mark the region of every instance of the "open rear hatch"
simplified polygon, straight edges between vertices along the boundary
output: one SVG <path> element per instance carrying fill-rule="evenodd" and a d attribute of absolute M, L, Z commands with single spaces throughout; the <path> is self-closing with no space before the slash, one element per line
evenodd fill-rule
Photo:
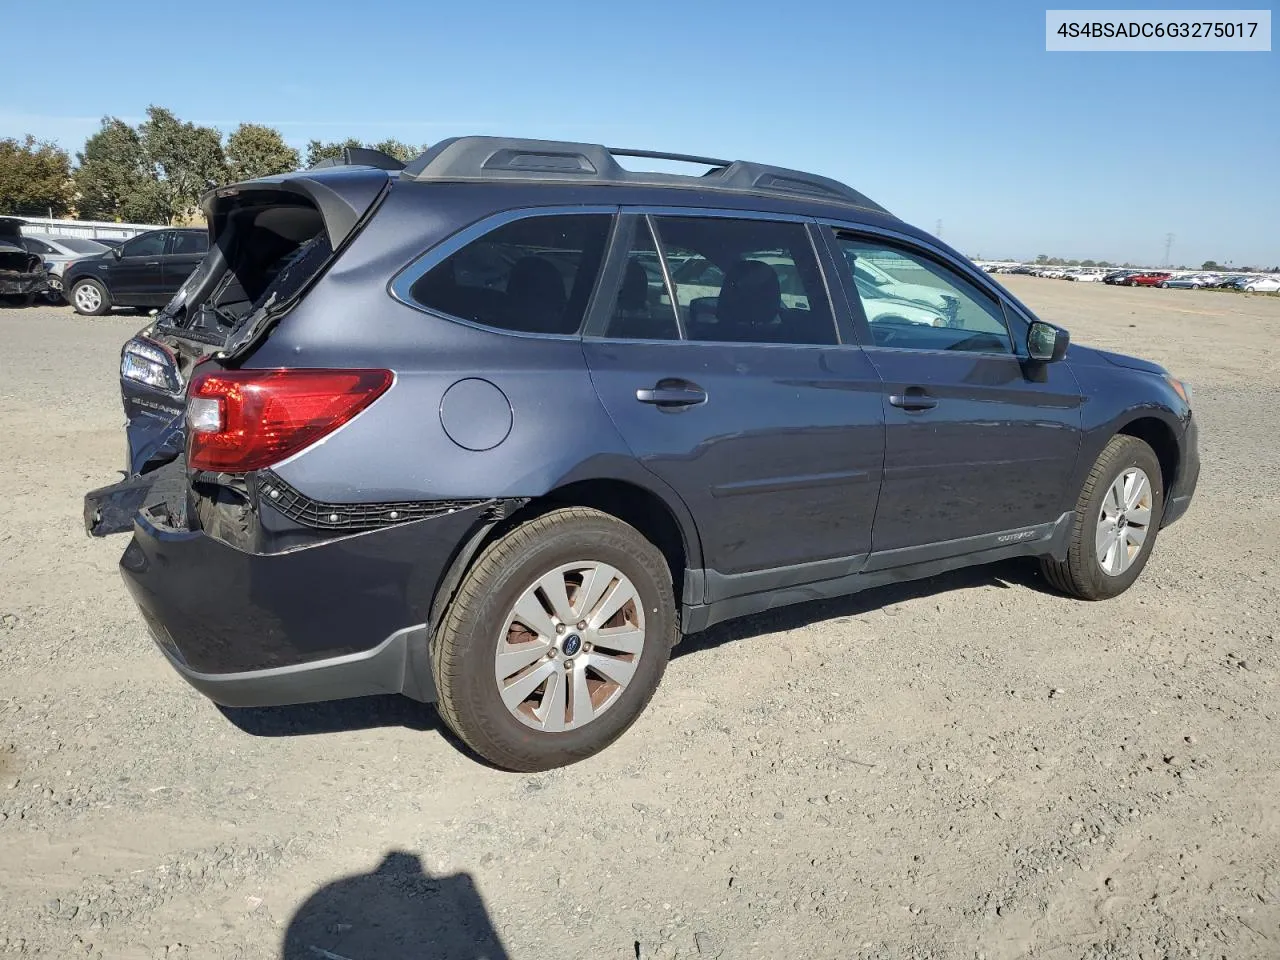
<path fill-rule="evenodd" d="M 186 387 L 196 364 L 211 356 L 232 366 L 252 352 L 341 253 L 373 211 L 389 186 L 388 172 L 368 167 L 336 167 L 257 180 L 216 189 L 201 202 L 210 228 L 210 252 L 146 329 L 125 344 L 121 359 L 121 390 L 127 421 L 126 481 L 86 494 L 85 517 L 87 531 L 99 536 L 131 529 L 133 512 L 148 502 L 148 478 L 161 467 L 179 460 L 185 446 L 184 419 Z"/>

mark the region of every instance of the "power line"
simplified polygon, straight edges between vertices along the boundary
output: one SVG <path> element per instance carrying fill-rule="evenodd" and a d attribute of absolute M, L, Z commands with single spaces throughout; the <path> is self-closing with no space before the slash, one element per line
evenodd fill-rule
<path fill-rule="evenodd" d="M 1166 234 L 1165 243 L 1164 265 L 1167 267 L 1171 265 L 1170 253 L 1172 244 L 1175 238 L 1174 234 L 1171 232 Z"/>

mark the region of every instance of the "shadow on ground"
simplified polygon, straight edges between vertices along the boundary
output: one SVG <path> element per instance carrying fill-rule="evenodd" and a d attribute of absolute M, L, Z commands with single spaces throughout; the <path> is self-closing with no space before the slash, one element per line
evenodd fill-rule
<path fill-rule="evenodd" d="M 416 855 L 394 850 L 372 872 L 349 876 L 325 885 L 300 906 L 287 927 L 282 950 L 283 960 L 493 960 L 510 960 L 470 874 L 462 873 L 432 878 Z"/>

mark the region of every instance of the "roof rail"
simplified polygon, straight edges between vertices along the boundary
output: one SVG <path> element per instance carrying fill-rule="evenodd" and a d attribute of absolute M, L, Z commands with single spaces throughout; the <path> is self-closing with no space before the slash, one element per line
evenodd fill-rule
<path fill-rule="evenodd" d="M 322 159 L 308 169 L 313 169 L 336 166 L 355 165 L 367 166 L 389 171 L 400 171 L 405 169 L 406 164 L 393 156 L 375 149 L 349 146 L 343 148 L 340 157 Z"/>
<path fill-rule="evenodd" d="M 810 173 L 744 161 L 728 161 L 691 155 L 607 147 L 597 144 L 479 136 L 466 136 L 441 140 L 403 168 L 402 177 L 420 181 L 455 182 L 497 181 L 586 182 L 602 184 L 659 186 L 770 195 L 801 196 L 856 206 L 888 215 L 887 210 L 859 192 L 838 181 Z M 615 158 L 620 156 L 679 161 L 705 165 L 712 168 L 700 176 L 625 170 Z"/>

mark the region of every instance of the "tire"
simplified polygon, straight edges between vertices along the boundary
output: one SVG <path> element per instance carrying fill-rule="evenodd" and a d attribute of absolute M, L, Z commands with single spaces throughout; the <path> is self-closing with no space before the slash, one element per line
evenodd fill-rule
<path fill-rule="evenodd" d="M 1169 285 L 1168 282 L 1162 282 L 1158 285 L 1163 289 L 1169 289 Z"/>
<path fill-rule="evenodd" d="M 658 686 L 679 631 L 670 569 L 662 553 L 630 525 L 597 510 L 572 507 L 549 511 L 513 529 L 485 548 L 461 581 L 430 643 L 440 716 L 467 746 L 496 767 L 523 772 L 545 770 L 583 760 L 610 745 L 638 718 Z M 603 599 L 583 598 L 593 609 L 575 612 L 589 622 L 592 611 L 606 612 L 615 588 L 623 594 L 628 580 L 639 603 L 626 603 L 614 618 L 582 630 L 550 614 L 535 592 L 543 582 L 566 584 L 562 602 L 574 603 L 590 577 L 602 576 Z M 622 617 L 641 624 L 639 653 L 617 655 L 606 632 L 593 629 Z M 509 696 L 519 696 L 513 686 L 545 672 L 548 678 L 529 689 L 526 700 L 509 707 L 499 686 L 505 684 Z M 632 670 L 621 687 L 590 665 L 616 663 L 616 655 Z M 543 619 L 539 631 L 517 619 L 531 597 Z M 499 651 L 504 649 L 510 665 L 512 651 L 523 665 L 500 679 Z M 569 584 L 582 564 L 595 565 L 568 599 Z M 546 703 L 554 682 L 565 698 L 558 711 Z M 589 703 L 592 716 L 573 727 L 578 702 Z M 595 685 L 586 700 L 579 699 L 591 683 Z M 633 639 L 637 628 L 622 625 Z"/>
<path fill-rule="evenodd" d="M 1041 560 L 1042 572 L 1051 585 L 1061 592 L 1086 600 L 1108 599 L 1126 591 L 1141 573 L 1154 546 L 1163 514 L 1163 481 L 1159 461 L 1150 446 L 1135 437 L 1117 435 L 1112 438 L 1098 458 L 1085 481 L 1074 510 L 1066 561 L 1046 557 Z M 1140 471 L 1146 478 L 1148 490 L 1145 500 L 1120 510 L 1120 524 L 1108 524 L 1103 513 L 1114 512 L 1114 503 L 1108 496 L 1123 476 L 1133 476 L 1132 471 Z M 1116 554 L 1106 553 L 1107 558 L 1118 557 L 1120 550 L 1126 551 L 1120 567 L 1108 572 L 1099 553 L 1109 541 L 1104 525 L 1120 533 L 1120 542 L 1115 544 Z M 1129 551 L 1130 542 L 1140 528 L 1143 537 L 1136 551 Z M 1138 522 L 1144 503 L 1146 516 L 1145 524 Z"/>
<path fill-rule="evenodd" d="M 76 312 L 82 315 L 98 316 L 108 313 L 111 308 L 111 299 L 105 287 L 97 281 L 91 278 L 77 281 L 71 289 L 69 299 Z"/>

